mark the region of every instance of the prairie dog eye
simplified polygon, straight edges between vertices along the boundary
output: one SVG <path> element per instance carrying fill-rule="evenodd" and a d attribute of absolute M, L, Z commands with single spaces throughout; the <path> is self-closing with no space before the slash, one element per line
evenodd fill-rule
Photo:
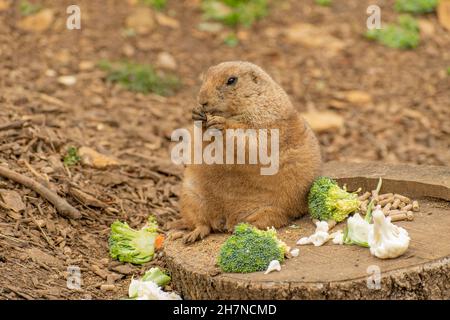
<path fill-rule="evenodd" d="M 229 86 L 233 85 L 237 82 L 238 78 L 234 76 L 230 76 L 232 77 L 229 77 L 226 84 Z"/>

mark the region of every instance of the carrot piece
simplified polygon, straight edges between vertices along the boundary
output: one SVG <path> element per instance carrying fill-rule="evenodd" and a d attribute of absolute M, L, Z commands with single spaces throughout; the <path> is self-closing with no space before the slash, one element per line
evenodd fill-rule
<path fill-rule="evenodd" d="M 164 241 L 164 235 L 160 234 L 156 237 L 155 242 L 155 249 L 157 250 L 162 248 Z"/>

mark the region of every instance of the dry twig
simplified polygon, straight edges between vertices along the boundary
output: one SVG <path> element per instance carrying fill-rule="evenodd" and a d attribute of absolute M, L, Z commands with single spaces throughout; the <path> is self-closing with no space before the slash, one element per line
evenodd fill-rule
<path fill-rule="evenodd" d="M 43 185 L 21 174 L 15 172 L 0 165 L 0 176 L 7 178 L 13 181 L 23 185 L 33 190 L 39 194 L 48 201 L 53 204 L 59 213 L 63 216 L 73 219 L 77 219 L 81 218 L 81 213 L 77 209 L 72 206 L 64 199 L 59 196 L 53 191 L 49 189 Z"/>

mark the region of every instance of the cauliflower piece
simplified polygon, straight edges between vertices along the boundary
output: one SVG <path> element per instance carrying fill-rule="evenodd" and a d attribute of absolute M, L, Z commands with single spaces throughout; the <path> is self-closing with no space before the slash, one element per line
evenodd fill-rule
<path fill-rule="evenodd" d="M 268 274 L 273 271 L 281 271 L 281 266 L 279 261 L 277 260 L 272 260 L 269 264 L 269 265 L 267 269 L 264 274 Z"/>
<path fill-rule="evenodd" d="M 332 238 L 332 242 L 335 244 L 341 245 L 344 244 L 344 232 L 343 234 L 342 230 L 339 230 L 335 232 L 331 234 L 330 233 L 330 238 Z"/>
<path fill-rule="evenodd" d="M 132 279 L 129 288 L 129 297 L 138 300 L 182 300 L 180 296 L 173 292 L 169 293 L 162 290 L 155 282 L 151 281 L 147 281 Z"/>
<path fill-rule="evenodd" d="M 291 249 L 290 255 L 291 253 L 292 257 L 297 257 L 299 254 L 299 249 L 297 248 L 292 250 Z"/>
<path fill-rule="evenodd" d="M 395 258 L 403 254 L 409 247 L 410 238 L 406 230 L 391 223 L 391 218 L 387 216 L 386 218 L 379 205 L 373 212 L 373 218 L 374 224 L 368 235 L 368 241 L 371 254 L 382 259 Z"/>
<path fill-rule="evenodd" d="M 352 217 L 348 218 L 347 223 L 347 227 L 344 235 L 343 242 L 346 244 L 354 244 L 365 247 L 369 247 L 368 238 L 369 234 L 373 228 L 373 226 L 359 215 L 359 213 L 355 213 Z"/>
<path fill-rule="evenodd" d="M 318 221 L 320 222 L 316 222 L 316 228 L 315 233 L 308 237 L 300 238 L 297 242 L 298 245 L 304 245 L 312 243 L 315 246 L 320 246 L 327 242 L 330 238 L 330 236 L 328 233 L 329 227 L 327 221 Z"/>

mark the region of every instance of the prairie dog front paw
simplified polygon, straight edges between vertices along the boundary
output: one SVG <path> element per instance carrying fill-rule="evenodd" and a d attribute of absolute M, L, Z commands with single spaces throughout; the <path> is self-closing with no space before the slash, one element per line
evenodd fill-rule
<path fill-rule="evenodd" d="M 192 113 L 192 120 L 197 121 L 206 121 L 207 118 L 205 112 L 204 114 L 204 110 L 199 106 L 197 106 L 193 108 Z"/>
<path fill-rule="evenodd" d="M 206 117 L 206 127 L 209 129 L 213 129 L 222 130 L 225 128 L 226 118 L 220 116 L 216 116 L 207 114 Z"/>

